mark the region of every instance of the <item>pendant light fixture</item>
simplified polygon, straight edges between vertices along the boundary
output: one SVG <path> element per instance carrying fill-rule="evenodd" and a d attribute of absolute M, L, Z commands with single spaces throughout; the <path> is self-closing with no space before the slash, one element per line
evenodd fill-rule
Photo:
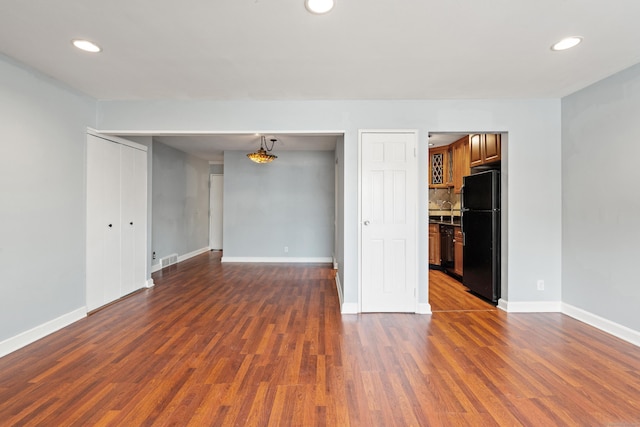
<path fill-rule="evenodd" d="M 266 163 L 270 163 L 278 157 L 270 153 L 272 150 L 274 145 L 277 140 L 273 136 L 270 140 L 271 144 L 270 148 L 267 143 L 265 136 L 261 136 L 261 144 L 259 149 L 255 152 L 247 154 L 247 157 L 254 162 L 261 164 Z"/>

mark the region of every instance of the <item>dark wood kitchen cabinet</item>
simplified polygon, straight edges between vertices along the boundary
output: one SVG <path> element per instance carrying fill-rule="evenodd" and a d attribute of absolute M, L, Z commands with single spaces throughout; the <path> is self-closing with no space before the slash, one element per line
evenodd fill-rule
<path fill-rule="evenodd" d="M 429 224 L 429 264 L 439 266 L 441 258 L 440 253 L 440 233 L 438 224 Z"/>
<path fill-rule="evenodd" d="M 501 160 L 501 138 L 500 134 L 474 134 L 469 136 L 469 149 L 470 167 L 475 167 L 496 162 Z"/>
<path fill-rule="evenodd" d="M 454 268 L 453 272 L 461 277 L 463 274 L 463 255 L 464 241 L 462 232 L 460 226 L 454 226 Z"/>

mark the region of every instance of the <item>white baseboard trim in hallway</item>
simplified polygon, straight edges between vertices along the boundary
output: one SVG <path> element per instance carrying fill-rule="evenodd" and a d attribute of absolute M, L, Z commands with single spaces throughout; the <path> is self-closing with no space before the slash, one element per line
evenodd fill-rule
<path fill-rule="evenodd" d="M 223 256 L 220 262 L 227 263 L 333 263 L 333 257 L 227 257 Z"/>
<path fill-rule="evenodd" d="M 183 255 L 179 255 L 177 259 L 178 263 L 206 252 L 210 251 L 210 247 L 205 247 L 200 249 L 199 249 Z M 156 264 L 151 266 L 151 272 L 153 273 L 158 271 L 162 269 L 162 267 L 160 263 Z"/>

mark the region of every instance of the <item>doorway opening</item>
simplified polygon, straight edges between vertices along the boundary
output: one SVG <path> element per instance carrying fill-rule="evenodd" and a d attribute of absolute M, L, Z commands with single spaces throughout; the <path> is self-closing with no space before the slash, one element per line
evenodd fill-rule
<path fill-rule="evenodd" d="M 429 301 L 432 312 L 458 310 L 495 310 L 501 295 L 506 296 L 506 262 L 506 172 L 506 150 L 507 134 L 499 132 L 435 132 L 429 134 L 428 174 L 429 268 Z M 473 219 L 478 217 L 470 200 L 485 199 L 492 206 L 482 215 L 488 219 L 480 225 Z M 482 193 L 471 183 L 486 175 L 493 176 L 494 187 L 487 185 L 487 191 Z M 490 288 L 493 292 L 488 292 L 485 288 Z M 477 233 L 478 228 L 484 233 Z"/>
<path fill-rule="evenodd" d="M 249 240 L 256 242 L 255 236 L 264 234 L 248 233 L 258 220 L 272 221 L 275 227 L 263 226 L 261 230 L 285 229 L 290 241 L 274 243 L 266 238 L 264 247 L 245 245 L 236 256 L 238 262 L 274 262 L 278 259 L 287 262 L 331 262 L 338 268 L 337 281 L 343 276 L 344 256 L 344 214 L 334 218 L 336 211 L 344 212 L 344 131 L 313 132 L 277 130 L 247 130 L 229 132 L 164 131 L 117 132 L 124 137 L 144 141 L 150 147 L 149 161 L 151 165 L 162 156 L 148 181 L 151 197 L 148 213 L 150 228 L 148 245 L 150 249 L 149 274 L 162 267 L 157 263 L 164 253 L 177 253 L 179 262 L 197 255 L 211 246 L 216 249 L 234 248 L 234 241 L 225 234 L 223 242 L 212 245 L 213 240 L 210 232 L 211 222 L 207 211 L 211 208 L 209 186 L 211 174 L 225 174 L 225 179 L 231 174 L 223 169 L 226 165 L 225 152 L 230 153 L 252 165 L 245 155 L 255 150 L 261 134 L 277 136 L 278 142 L 273 150 L 279 157 L 275 164 L 255 166 L 285 166 L 288 161 L 288 174 L 299 171 L 297 179 L 275 179 L 270 188 L 280 192 L 267 200 L 265 209 L 253 209 L 245 203 L 236 204 L 237 215 L 232 215 L 231 219 L 238 233 L 249 234 Z M 236 174 L 236 194 L 246 194 L 252 190 L 245 200 L 254 200 L 265 192 L 266 181 L 270 179 L 263 168 L 244 178 Z M 325 206 L 311 211 L 309 215 L 295 214 L 296 209 L 316 203 L 320 197 L 327 201 Z M 295 195 L 283 190 L 281 182 L 297 184 L 301 188 Z M 239 225 L 240 214 L 252 216 Z M 306 181 L 322 175 L 326 180 L 315 179 L 307 185 Z M 315 188 L 317 197 L 312 197 L 310 187 Z M 299 223 L 284 219 L 287 215 Z M 320 211 L 325 212 L 325 218 L 320 218 Z"/>

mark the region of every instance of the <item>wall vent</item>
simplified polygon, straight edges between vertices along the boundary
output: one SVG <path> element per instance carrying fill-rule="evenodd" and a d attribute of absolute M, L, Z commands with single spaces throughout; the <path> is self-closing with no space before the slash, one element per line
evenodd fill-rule
<path fill-rule="evenodd" d="M 172 254 L 168 256 L 160 259 L 160 263 L 162 268 L 177 263 L 178 255 L 179 254 Z"/>

